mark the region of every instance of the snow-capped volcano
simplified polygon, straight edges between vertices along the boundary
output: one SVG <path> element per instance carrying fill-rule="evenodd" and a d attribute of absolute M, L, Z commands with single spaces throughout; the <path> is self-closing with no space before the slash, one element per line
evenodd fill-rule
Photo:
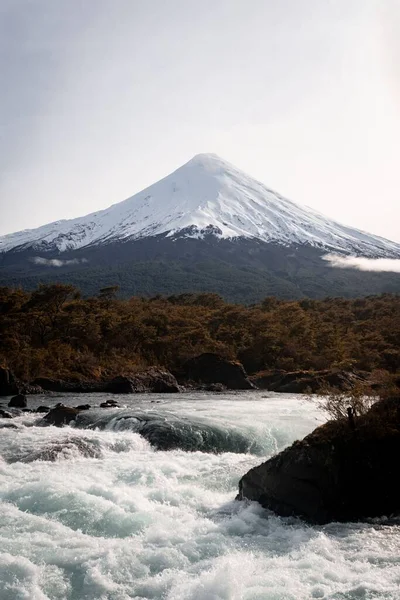
<path fill-rule="evenodd" d="M 306 244 L 332 251 L 378 257 L 400 257 L 400 244 L 344 226 L 319 214 L 311 209 L 300 206 L 286 199 L 214 154 L 200 154 L 166 177 L 130 198 L 106 209 L 76 219 L 59 221 L 31 230 L 27 230 L 0 237 L 0 252 L 31 248 L 39 251 L 54 250 L 60 252 L 118 241 L 136 240 L 163 234 L 168 237 L 201 237 L 210 233 L 222 238 L 249 238 L 286 245 Z"/>

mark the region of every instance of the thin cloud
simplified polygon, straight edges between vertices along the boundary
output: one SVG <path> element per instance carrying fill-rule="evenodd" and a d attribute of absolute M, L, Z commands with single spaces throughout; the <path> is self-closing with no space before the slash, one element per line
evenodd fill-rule
<path fill-rule="evenodd" d="M 332 267 L 343 268 L 350 268 L 363 271 L 386 272 L 400 273 L 400 259 L 391 259 L 381 258 L 375 259 L 363 257 L 349 256 L 342 256 L 332 254 L 324 256 L 324 260 L 328 261 Z"/>
<path fill-rule="evenodd" d="M 35 257 L 31 259 L 33 263 L 38 265 L 50 267 L 60 267 L 68 265 L 75 265 L 85 263 L 89 261 L 85 258 L 79 259 L 62 260 L 58 259 L 48 259 L 40 257 Z"/>

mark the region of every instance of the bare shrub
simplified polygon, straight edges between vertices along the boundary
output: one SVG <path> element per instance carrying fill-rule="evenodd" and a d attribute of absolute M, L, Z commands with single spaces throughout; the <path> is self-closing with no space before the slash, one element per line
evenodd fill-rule
<path fill-rule="evenodd" d="M 344 392 L 332 389 L 328 390 L 324 390 L 323 395 L 309 398 L 316 403 L 320 409 L 324 412 L 332 419 L 338 420 L 348 417 L 348 408 L 351 407 L 353 416 L 360 416 L 366 413 L 379 398 L 372 394 L 370 389 L 368 394 L 366 389 L 354 389 L 348 392 Z"/>
<path fill-rule="evenodd" d="M 351 390 L 345 391 L 340 391 L 335 388 L 329 387 L 323 389 L 318 397 L 309 396 L 309 400 L 315 402 L 321 410 L 327 414 L 330 418 L 335 420 L 347 418 L 349 413 L 348 409 L 351 408 L 351 413 L 355 416 L 361 416 L 368 412 L 372 405 L 379 400 L 396 396 L 399 392 L 394 376 L 386 371 L 382 370 L 377 370 L 372 372 L 370 378 L 366 381 L 359 381 Z"/>

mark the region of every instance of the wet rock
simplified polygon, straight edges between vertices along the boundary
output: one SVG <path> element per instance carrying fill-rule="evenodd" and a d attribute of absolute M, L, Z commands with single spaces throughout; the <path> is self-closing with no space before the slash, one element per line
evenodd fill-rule
<path fill-rule="evenodd" d="M 202 384 L 217 384 L 225 386 L 229 389 L 238 390 L 247 390 L 254 389 L 255 385 L 248 379 L 245 369 L 239 362 L 227 360 L 216 354 L 210 353 L 204 353 L 185 362 L 182 368 L 182 374 L 184 378 Z"/>
<path fill-rule="evenodd" d="M 119 376 L 115 378 L 108 384 L 107 391 L 118 394 L 154 392 L 155 393 L 179 393 L 181 389 L 175 377 L 169 371 L 154 367 L 129 377 L 125 376 Z"/>
<path fill-rule="evenodd" d="M 1 409 L 0 410 L 0 418 L 6 419 L 10 419 L 13 418 L 13 415 L 9 412 L 5 410 Z"/>
<path fill-rule="evenodd" d="M 103 408 L 114 408 L 119 407 L 119 405 L 116 401 L 110 400 L 108 400 L 100 404 L 100 407 Z"/>
<path fill-rule="evenodd" d="M 9 420 L 4 420 L 6 421 L 0 421 L 0 429 L 11 429 L 18 430 L 20 429 L 18 425 L 17 425 L 13 422 Z"/>
<path fill-rule="evenodd" d="M 37 414 L 38 413 L 48 413 L 51 409 L 52 408 L 42 405 L 36 409 Z"/>
<path fill-rule="evenodd" d="M 201 420 L 182 418 L 176 415 L 171 415 L 167 417 L 165 413 L 155 411 L 146 412 L 139 410 L 131 411 L 129 415 L 125 413 L 116 416 L 119 431 L 133 431 L 140 434 L 156 449 L 165 451 L 179 449 L 190 452 L 195 451 L 219 453 L 224 452 L 242 453 L 253 452 L 261 452 L 262 448 L 247 434 L 241 432 L 235 427 L 229 428 L 222 426 L 205 423 Z M 105 417 L 103 421 L 100 419 L 96 420 L 96 426 L 106 429 L 109 424 L 109 418 Z"/>
<path fill-rule="evenodd" d="M 75 420 L 81 411 L 75 408 L 69 407 L 59 404 L 53 409 L 49 411 L 47 415 L 43 417 L 43 421 L 47 424 L 58 426 L 66 425 Z"/>
<path fill-rule="evenodd" d="M 16 408 L 26 408 L 27 406 L 27 401 L 26 396 L 22 394 L 18 394 L 12 398 L 11 399 L 8 404 L 9 407 Z"/>
<path fill-rule="evenodd" d="M 19 393 L 19 382 L 15 377 L 11 370 L 1 367 L 0 368 L 0 396 L 11 396 Z"/>
<path fill-rule="evenodd" d="M 84 405 L 79 405 L 75 407 L 78 410 L 88 410 L 92 407 L 91 406 L 90 404 L 82 404 Z"/>
<path fill-rule="evenodd" d="M 25 456 L 18 459 L 22 462 L 29 463 L 39 460 L 53 462 L 62 457 L 66 458 L 77 453 L 87 458 L 99 458 L 101 454 L 100 448 L 92 442 L 78 437 L 73 437 L 55 442 L 50 442 L 44 447 L 40 449 L 36 449 Z"/>
<path fill-rule="evenodd" d="M 398 458 L 400 450 L 400 398 L 377 402 L 367 414 L 355 419 L 356 430 L 351 429 L 347 419 L 329 422 L 316 429 L 308 436 L 262 464 L 252 469 L 240 480 L 238 499 L 256 500 L 263 506 L 282 516 L 296 515 L 315 523 L 325 523 L 331 521 L 351 521 L 400 513 L 400 489 L 398 485 Z"/>

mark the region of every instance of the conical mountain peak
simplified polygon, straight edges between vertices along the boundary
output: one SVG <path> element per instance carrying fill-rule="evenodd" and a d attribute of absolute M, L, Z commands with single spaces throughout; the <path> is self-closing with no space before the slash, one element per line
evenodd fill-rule
<path fill-rule="evenodd" d="M 224 160 L 215 153 L 200 153 L 193 156 L 193 158 L 189 161 L 187 162 L 192 163 L 206 164 L 214 162 L 225 162 Z"/>
<path fill-rule="evenodd" d="M 106 209 L 77 219 L 60 221 L 34 229 L 0 237 L 0 251 L 6 252 L 15 248 L 30 248 L 63 251 L 118 241 L 124 241 L 163 235 L 169 237 L 201 237 L 211 233 L 223 238 L 249 238 L 286 245 L 307 244 L 333 251 L 362 254 L 366 256 L 400 257 L 400 245 L 339 224 L 309 209 L 298 205 L 284 198 L 217 155 L 207 153 L 196 155 L 188 162 L 163 179 L 131 197 Z"/>
<path fill-rule="evenodd" d="M 229 166 L 233 166 L 215 153 L 200 153 L 196 155 L 182 167 L 189 166 L 201 166 L 206 168 L 213 167 L 219 167 L 224 165 Z"/>

